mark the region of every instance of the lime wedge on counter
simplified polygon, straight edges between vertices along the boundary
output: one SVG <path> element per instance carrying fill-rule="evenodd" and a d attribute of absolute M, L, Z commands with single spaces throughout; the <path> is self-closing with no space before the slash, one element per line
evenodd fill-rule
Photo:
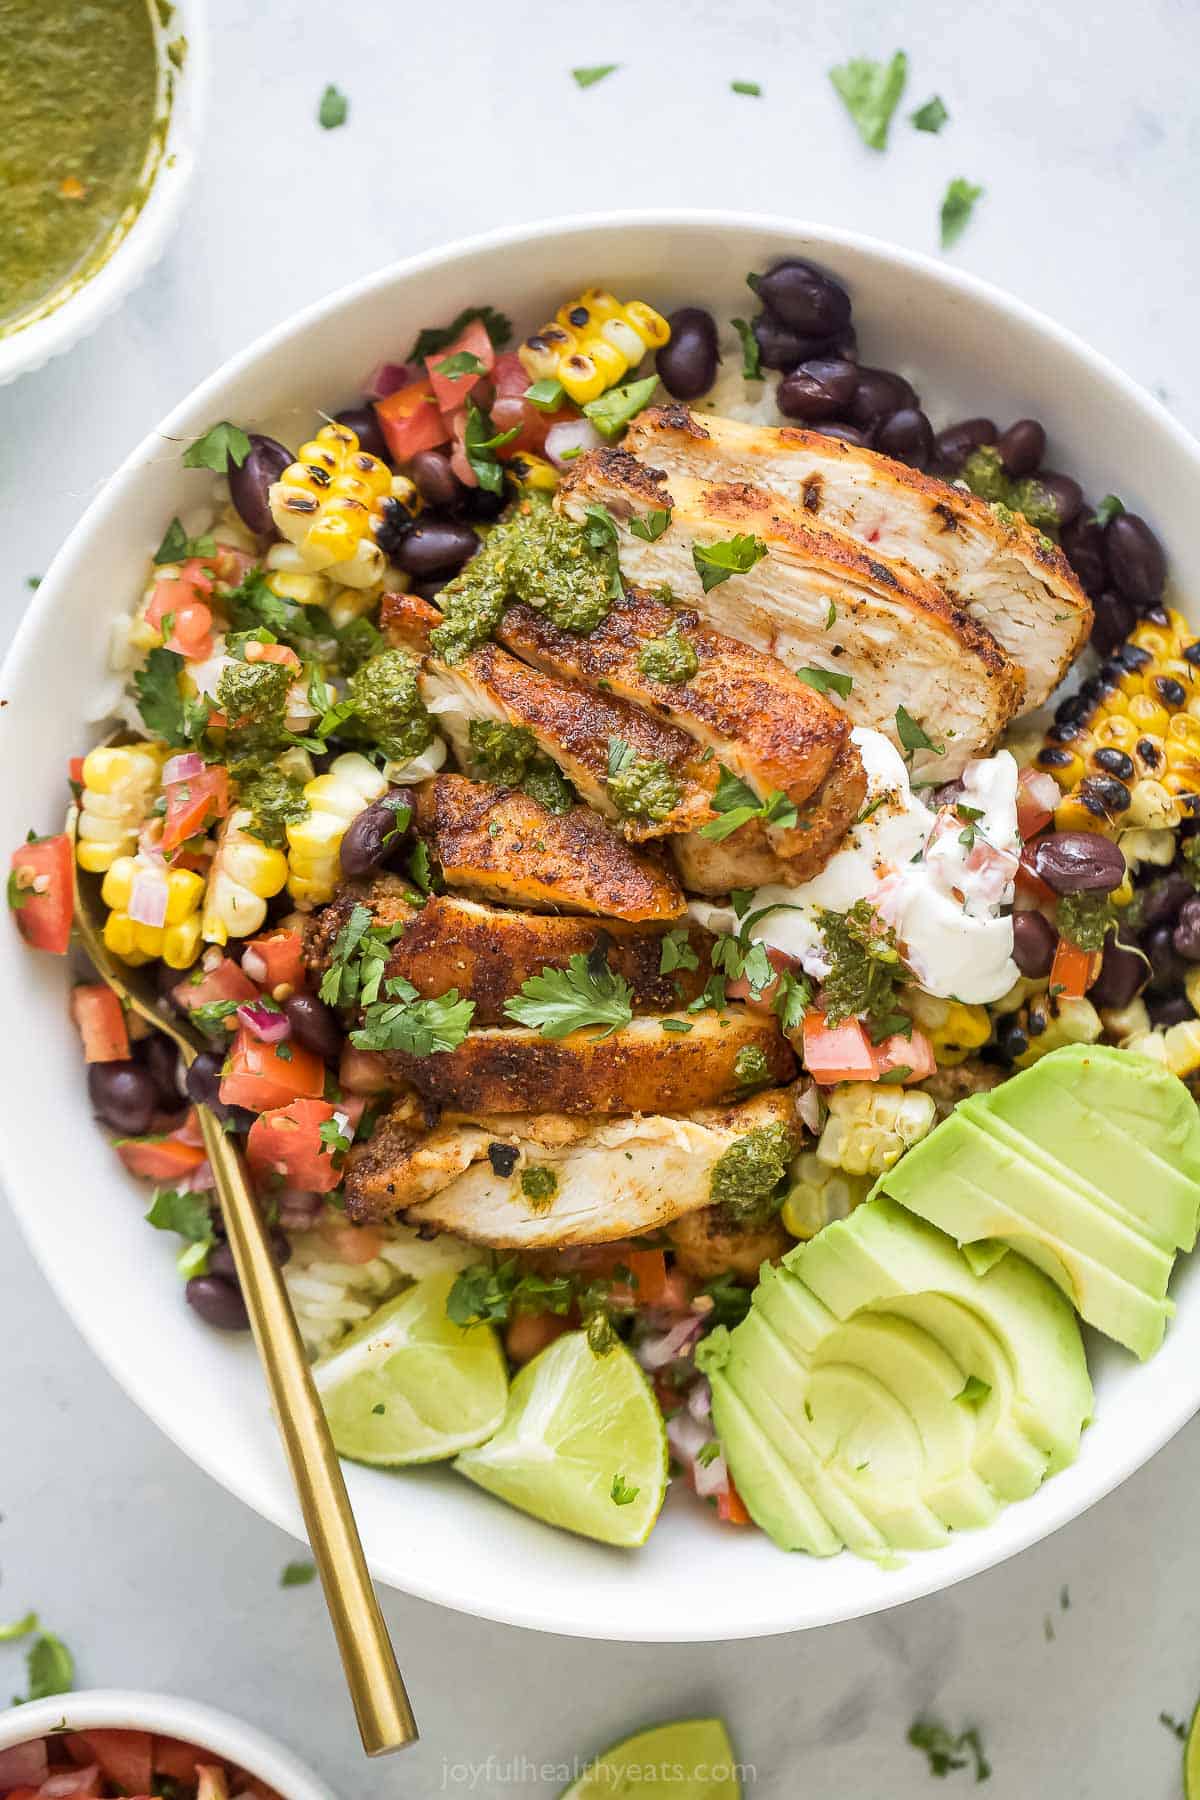
<path fill-rule="evenodd" d="M 648 1382 L 631 1354 L 621 1344 L 597 1356 L 583 1332 L 565 1333 L 520 1371 L 513 1383 L 503 1424 L 490 1441 L 458 1457 L 454 1468 L 494 1495 L 546 1522 L 606 1543 L 627 1547 L 644 1544 L 661 1508 L 668 1480 L 665 1424 Z"/>
<path fill-rule="evenodd" d="M 735 1769 L 733 1749 L 723 1722 L 717 1719 L 678 1720 L 628 1738 L 591 1761 L 580 1778 L 560 1796 L 560 1800 L 681 1800 L 740 1800 L 741 1788 Z"/>
<path fill-rule="evenodd" d="M 1200 1800 L 1200 1703 L 1193 1712 L 1184 1749 L 1184 1786 L 1185 1800 Z"/>
<path fill-rule="evenodd" d="M 339 1454 L 371 1465 L 396 1466 L 446 1459 L 492 1435 L 504 1418 L 508 1387 L 505 1361 L 495 1331 L 482 1324 L 463 1329 L 448 1318 L 445 1304 L 456 1273 L 452 1269 L 420 1280 L 385 1304 L 314 1367 L 313 1373 Z"/>

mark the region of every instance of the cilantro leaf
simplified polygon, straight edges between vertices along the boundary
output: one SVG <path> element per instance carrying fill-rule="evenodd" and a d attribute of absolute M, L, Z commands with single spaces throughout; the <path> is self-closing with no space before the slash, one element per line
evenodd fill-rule
<path fill-rule="evenodd" d="M 209 702 L 202 697 L 196 701 L 185 701 L 179 690 L 179 675 L 184 665 L 184 657 L 161 646 L 150 651 L 143 667 L 135 672 L 133 680 L 139 712 L 148 732 L 163 739 L 172 746 L 190 745 L 197 741 L 207 724 Z"/>
<path fill-rule="evenodd" d="M 977 1728 L 970 1728 L 956 1737 L 942 1724 L 929 1720 L 917 1720 L 907 1734 L 907 1743 L 926 1754 L 929 1760 L 929 1771 L 934 1776 L 943 1777 L 950 1772 L 967 1768 L 973 1757 L 976 1783 L 989 1779 L 992 1769 L 985 1755 Z"/>
<path fill-rule="evenodd" d="M 223 475 L 228 473 L 230 462 L 236 467 L 241 467 L 250 453 L 250 439 L 243 430 L 227 421 L 221 421 L 193 443 L 184 451 L 182 461 L 185 468 L 206 468 Z"/>
<path fill-rule="evenodd" d="M 318 111 L 318 119 L 321 126 L 327 130 L 337 128 L 344 124 L 348 115 L 349 105 L 347 97 L 333 84 L 327 84 L 321 96 Z"/>
<path fill-rule="evenodd" d="M 583 406 L 582 411 L 602 437 L 609 441 L 615 439 L 624 428 L 648 403 L 658 384 L 657 373 L 643 379 L 611 389 Z"/>
<path fill-rule="evenodd" d="M 734 80 L 730 83 L 731 91 L 736 94 L 753 97 L 761 97 L 763 91 L 760 84 L 754 81 Z"/>
<path fill-rule="evenodd" d="M 672 516 L 671 509 L 652 509 L 643 517 L 635 517 L 630 520 L 629 529 L 631 534 L 646 542 L 652 543 L 658 540 L 670 526 Z"/>
<path fill-rule="evenodd" d="M 287 1563 L 281 1573 L 279 1585 L 283 1588 L 287 1588 L 308 1585 L 316 1578 L 316 1567 L 311 1561 L 295 1561 Z"/>
<path fill-rule="evenodd" d="M 711 798 L 712 809 L 721 816 L 699 827 L 699 835 L 711 841 L 719 843 L 753 819 L 761 819 L 765 822 L 789 830 L 798 824 L 798 811 L 781 790 L 773 790 L 761 801 L 748 785 L 721 763 L 717 788 Z"/>
<path fill-rule="evenodd" d="M 547 1313 L 566 1315 L 575 1297 L 577 1284 L 570 1275 L 546 1277 L 531 1271 L 522 1273 L 516 1258 L 512 1257 L 495 1267 L 487 1262 L 470 1265 L 457 1276 L 447 1297 L 446 1312 L 451 1321 L 465 1328 L 481 1323 L 504 1324 L 513 1316 Z"/>
<path fill-rule="evenodd" d="M 448 326 L 422 328 L 409 353 L 408 360 L 415 362 L 423 361 L 456 341 L 469 324 L 476 321 L 482 322 L 494 348 L 503 348 L 511 339 L 513 327 L 508 317 L 489 306 L 465 308 Z"/>
<path fill-rule="evenodd" d="M 61 1640 L 52 1634 L 45 1633 L 38 1636 L 26 1654 L 26 1665 L 29 1690 L 23 1701 L 31 1701 L 70 1692 L 74 1682 L 75 1669 L 73 1657 Z"/>
<path fill-rule="evenodd" d="M 601 1039 L 629 1024 L 632 1017 L 632 993 L 627 980 L 612 971 L 604 957 L 572 955 L 566 970 L 547 968 L 523 982 L 519 996 L 505 1003 L 504 1015 L 521 1025 L 536 1029 L 549 1040 L 560 1040 L 579 1028 L 601 1026 Z"/>
<path fill-rule="evenodd" d="M 705 1285 L 701 1292 L 714 1302 L 708 1316 L 715 1326 L 733 1326 L 741 1322 L 749 1312 L 753 1290 L 740 1284 L 726 1271 Z"/>
<path fill-rule="evenodd" d="M 640 1486 L 627 1484 L 622 1473 L 614 1474 L 610 1492 L 610 1497 L 615 1505 L 622 1506 L 632 1503 L 638 1496 L 640 1492 Z"/>
<path fill-rule="evenodd" d="M 174 1231 L 191 1243 L 211 1242 L 213 1236 L 210 1209 L 206 1194 L 160 1188 L 155 1191 L 150 1209 L 145 1216 L 145 1221 L 158 1229 Z"/>
<path fill-rule="evenodd" d="M 457 382 L 468 375 L 481 375 L 486 373 L 485 366 L 478 356 L 471 352 L 463 351 L 446 357 L 431 364 L 438 376 Z"/>
<path fill-rule="evenodd" d="M 744 379 L 758 381 L 763 379 L 761 360 L 761 349 L 752 327 L 747 321 L 735 317 L 731 322 L 741 341 L 743 360 L 742 374 Z"/>
<path fill-rule="evenodd" d="M 661 940 L 659 970 L 660 974 L 668 974 L 678 970 L 695 971 L 699 966 L 699 958 L 692 947 L 687 927 L 668 931 Z"/>
<path fill-rule="evenodd" d="M 902 705 L 897 707 L 895 715 L 896 731 L 907 760 L 918 751 L 927 750 L 938 756 L 945 756 L 945 746 L 936 744 L 927 734 L 923 728 Z"/>
<path fill-rule="evenodd" d="M 887 64 L 859 57 L 829 71 L 831 82 L 844 103 L 863 141 L 869 147 L 882 152 L 886 147 L 891 120 L 902 96 L 907 78 L 907 56 L 898 50 Z"/>
<path fill-rule="evenodd" d="M 404 928 L 402 920 L 390 925 L 376 925 L 369 909 L 360 903 L 354 906 L 346 923 L 338 933 L 318 991 L 320 999 L 332 1006 L 370 1005 L 378 999 L 391 945 L 401 934 Z"/>
<path fill-rule="evenodd" d="M 473 400 L 468 400 L 463 446 L 466 457 L 482 488 L 498 496 L 503 490 L 503 471 L 495 453 L 519 434 L 520 426 L 515 426 L 504 432 L 496 432 L 490 417 L 479 408 Z"/>
<path fill-rule="evenodd" d="M 181 562 L 190 557 L 212 557 L 215 553 L 215 540 L 209 533 L 195 539 L 188 539 L 180 520 L 177 516 L 172 519 L 162 540 L 152 559 L 155 565 L 171 564 Z"/>
<path fill-rule="evenodd" d="M 571 74 L 577 86 L 582 89 L 586 89 L 602 80 L 619 68 L 620 64 L 608 64 L 572 68 Z"/>
<path fill-rule="evenodd" d="M 601 503 L 591 503 L 584 510 L 584 535 L 591 548 L 602 549 L 618 544 L 618 535 L 616 523 L 607 507 Z"/>
<path fill-rule="evenodd" d="M 849 696 L 853 688 L 853 676 L 814 667 L 802 667 L 795 672 L 800 681 L 822 694 L 835 693 L 844 700 Z"/>
<path fill-rule="evenodd" d="M 14 1642 L 38 1630 L 39 1621 L 37 1613 L 30 1611 L 23 1617 L 0 1626 L 0 1643 Z"/>
<path fill-rule="evenodd" d="M 940 97 L 935 95 L 910 115 L 910 121 L 917 130 L 933 134 L 939 133 L 949 119 L 949 114 Z"/>
<path fill-rule="evenodd" d="M 1099 502 L 1092 516 L 1092 523 L 1102 527 L 1106 526 L 1113 519 L 1123 514 L 1126 510 L 1123 502 L 1114 494 L 1108 494 Z"/>
<path fill-rule="evenodd" d="M 420 1057 L 452 1051 L 465 1040 L 475 1008 L 474 1001 L 460 1000 L 456 987 L 437 997 L 419 998 L 409 984 L 393 978 L 385 983 L 385 991 L 392 997 L 369 1004 L 365 1009 L 363 1027 L 350 1033 L 350 1041 L 357 1048 L 382 1051 L 393 1050 Z"/>
<path fill-rule="evenodd" d="M 553 378 L 544 378 L 532 383 L 524 392 L 523 397 L 540 410 L 553 413 L 562 405 L 565 392 L 561 383 Z"/>
<path fill-rule="evenodd" d="M 732 538 L 707 545 L 693 544 L 692 552 L 694 565 L 701 579 L 704 592 L 708 592 L 728 579 L 732 574 L 749 572 L 767 553 L 767 547 L 759 538 L 746 534 L 735 534 Z"/>
<path fill-rule="evenodd" d="M 985 191 L 982 186 L 973 185 L 964 178 L 958 177 L 951 180 L 944 195 L 940 215 L 940 242 L 943 249 L 952 247 L 959 241 L 971 217 L 975 204 Z"/>

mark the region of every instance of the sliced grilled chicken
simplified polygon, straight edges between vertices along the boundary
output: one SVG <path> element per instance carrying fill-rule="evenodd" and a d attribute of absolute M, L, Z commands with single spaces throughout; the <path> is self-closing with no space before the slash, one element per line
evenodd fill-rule
<path fill-rule="evenodd" d="M 417 918 L 426 901 L 410 884 L 397 875 L 382 873 L 369 880 L 341 882 L 330 902 L 307 917 L 304 928 L 304 954 L 306 966 L 315 986 L 328 968 L 337 936 L 348 923 L 356 905 L 366 905 L 375 924 L 389 926 L 399 923 L 407 925 Z"/>
<path fill-rule="evenodd" d="M 776 789 L 802 809 L 817 792 L 850 742 L 847 716 L 773 657 L 704 625 L 695 611 L 678 612 L 649 595 L 635 590 L 587 637 L 560 630 L 540 613 L 522 604 L 508 609 L 498 630 L 502 641 L 519 656 L 552 675 L 587 685 L 648 710 L 680 728 L 762 797 Z M 656 680 L 642 671 L 639 657 L 648 640 L 665 638 L 670 631 L 682 637 L 699 659 L 695 674 L 680 684 Z M 807 830 L 769 830 L 772 846 L 782 856 L 807 854 Z"/>
<path fill-rule="evenodd" d="M 634 921 L 675 921 L 683 915 L 686 903 L 676 880 L 652 853 L 635 851 L 596 814 L 583 805 L 556 816 L 522 793 L 454 775 L 439 775 L 417 788 L 416 823 L 438 864 L 447 885 L 478 898 L 535 910 L 560 910 Z"/>
<path fill-rule="evenodd" d="M 852 686 L 841 702 L 853 722 L 881 730 L 899 742 L 895 715 L 901 706 L 946 748 L 944 758 L 923 751 L 913 760 L 918 773 L 950 778 L 972 757 L 986 752 L 1022 703 L 1023 674 L 990 635 L 936 585 L 900 564 L 884 562 L 844 535 L 812 526 L 804 510 L 758 486 L 707 483 L 681 474 L 668 481 L 624 450 L 595 450 L 577 460 L 561 484 L 555 503 L 579 519 L 589 505 L 604 504 L 620 523 L 655 510 L 670 510 L 670 524 L 651 544 L 622 529 L 618 553 L 622 572 L 631 582 L 650 587 L 663 583 L 715 627 L 797 667 L 811 667 L 851 679 Z M 693 558 L 693 548 L 728 540 L 738 533 L 756 537 L 768 552 L 746 573 L 735 573 L 705 594 Z"/>
<path fill-rule="evenodd" d="M 683 1271 L 698 1280 L 706 1282 L 728 1274 L 749 1285 L 755 1283 L 763 1261 L 778 1262 L 796 1243 L 777 1216 L 762 1225 L 739 1223 L 730 1218 L 728 1209 L 722 1206 L 710 1206 L 681 1216 L 670 1225 L 667 1233 L 676 1262 Z"/>
<path fill-rule="evenodd" d="M 721 1014 L 667 1015 L 670 1024 L 692 1027 L 687 1031 L 664 1029 L 663 1016 L 640 1016 L 605 1038 L 589 1027 L 555 1041 L 528 1027 L 472 1030 L 455 1050 L 421 1057 L 394 1050 L 384 1054 L 391 1077 L 439 1104 L 473 1112 L 563 1111 L 568 1113 L 683 1112 L 732 1100 L 745 1085 L 748 1065 L 775 1084 L 789 1081 L 797 1071 L 793 1054 L 771 1015 L 733 1004 Z"/>
<path fill-rule="evenodd" d="M 460 762 L 469 769 L 474 761 L 468 730 L 473 719 L 527 728 L 592 808 L 613 822 L 627 840 L 637 842 L 692 829 L 712 816 L 709 798 L 717 779 L 715 769 L 701 762 L 694 740 L 684 732 L 623 701 L 543 675 L 489 642 L 453 666 L 427 656 L 420 679 L 422 697 L 452 742 Z M 628 745 L 636 757 L 665 762 L 678 788 L 679 800 L 661 820 L 624 817 L 612 800 L 608 784 L 611 746 L 615 743 Z"/>
<path fill-rule="evenodd" d="M 628 431 L 624 446 L 673 477 L 756 483 L 799 505 L 813 522 L 845 532 L 881 557 L 901 559 L 921 574 L 946 585 L 1026 673 L 1025 708 L 1041 705 L 1088 641 L 1092 608 L 1061 552 L 1019 516 L 1007 521 L 977 496 L 873 452 L 795 427 L 770 428 L 710 415 L 698 416 L 677 404 L 644 412 Z"/>
<path fill-rule="evenodd" d="M 472 1118 L 445 1122 L 422 1139 L 403 1124 L 393 1129 L 385 1119 L 365 1149 L 351 1153 L 345 1185 L 347 1213 L 356 1220 L 381 1219 L 404 1211 L 410 1224 L 429 1226 L 496 1249 L 540 1249 L 609 1242 L 655 1230 L 688 1213 L 711 1206 L 712 1171 L 728 1149 L 751 1130 L 782 1123 L 799 1147 L 800 1135 L 788 1093 L 768 1092 L 735 1106 L 682 1119 L 659 1116 L 578 1119 Z M 553 1171 L 558 1185 L 549 1200 L 532 1204 L 523 1194 L 519 1173 L 530 1164 Z"/>

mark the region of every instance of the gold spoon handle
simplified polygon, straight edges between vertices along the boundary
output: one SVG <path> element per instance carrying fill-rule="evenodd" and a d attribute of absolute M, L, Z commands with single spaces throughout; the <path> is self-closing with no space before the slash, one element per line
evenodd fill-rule
<path fill-rule="evenodd" d="M 238 1149 L 207 1106 L 197 1110 L 244 1298 L 340 1652 L 365 1752 L 371 1757 L 396 1750 L 417 1740 L 417 1727 L 366 1563 L 342 1474 L 281 1275 L 253 1200 Z"/>

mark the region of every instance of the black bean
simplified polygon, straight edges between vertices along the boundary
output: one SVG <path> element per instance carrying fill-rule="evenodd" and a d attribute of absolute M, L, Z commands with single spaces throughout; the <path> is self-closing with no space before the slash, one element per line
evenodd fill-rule
<path fill-rule="evenodd" d="M 183 1105 L 183 1093 L 179 1083 L 180 1065 L 179 1052 L 173 1042 L 162 1033 L 156 1032 L 140 1046 L 141 1060 L 154 1081 L 160 1104 L 166 1110 L 177 1110 Z"/>
<path fill-rule="evenodd" d="M 278 536 L 269 508 L 268 491 L 294 459 L 291 452 L 276 440 L 257 433 L 249 433 L 250 451 L 240 466 L 231 465 L 228 470 L 230 496 L 237 511 L 250 530 L 258 535 L 273 538 Z"/>
<path fill-rule="evenodd" d="M 94 1062 L 88 1065 L 88 1092 L 93 1109 L 100 1119 L 123 1136 L 139 1136 L 149 1131 L 153 1118 L 161 1103 L 155 1081 L 149 1070 L 132 1061 Z"/>
<path fill-rule="evenodd" d="M 206 1273 L 240 1287 L 233 1251 L 226 1240 L 214 1245 L 208 1256 Z M 285 1266 L 292 1256 L 292 1244 L 285 1231 L 276 1226 L 268 1229 L 268 1242 L 274 1260 L 279 1267 Z"/>
<path fill-rule="evenodd" d="M 996 423 L 990 419 L 979 417 L 960 421 L 945 428 L 937 434 L 934 444 L 937 461 L 948 470 L 957 472 L 971 453 L 985 445 L 995 444 L 998 434 Z"/>
<path fill-rule="evenodd" d="M 1141 952 L 1118 941 L 1117 935 L 1110 933 L 1105 942 L 1099 974 L 1088 991 L 1088 998 L 1095 1007 L 1120 1008 L 1127 1006 L 1149 981 L 1151 972 L 1147 959 Z"/>
<path fill-rule="evenodd" d="M 194 1276 L 187 1282 L 185 1290 L 186 1300 L 206 1323 L 219 1330 L 240 1331 L 249 1329 L 249 1317 L 239 1288 L 227 1279 L 213 1275 Z"/>
<path fill-rule="evenodd" d="M 293 1035 L 300 1044 L 327 1061 L 334 1061 L 340 1055 L 344 1035 L 332 1010 L 315 995 L 297 992 L 283 1001 L 283 1009 L 291 1025 Z"/>
<path fill-rule="evenodd" d="M 1154 606 L 1161 599 L 1166 577 L 1166 559 L 1159 540 L 1143 519 L 1136 514 L 1122 513 L 1111 519 L 1104 530 L 1105 550 L 1114 586 L 1138 607 Z"/>
<path fill-rule="evenodd" d="M 409 474 L 426 504 L 434 508 L 451 509 L 460 504 L 464 494 L 464 486 L 455 474 L 449 457 L 442 451 L 431 449 L 415 453 L 409 465 Z"/>
<path fill-rule="evenodd" d="M 828 436 L 850 444 L 865 447 L 870 446 L 871 438 L 869 431 L 857 425 L 842 421 L 823 421 L 812 424 L 811 429 L 818 434 Z"/>
<path fill-rule="evenodd" d="M 1009 1015 L 1001 1018 L 997 1024 L 995 1034 L 995 1045 L 1001 1059 L 1006 1062 L 1012 1063 L 1029 1048 L 1029 1033 L 1016 1015 Z"/>
<path fill-rule="evenodd" d="M 902 408 L 881 421 L 875 428 L 873 442 L 877 450 L 919 469 L 924 469 L 931 459 L 933 447 L 933 434 L 931 424 L 925 413 L 915 408 Z"/>
<path fill-rule="evenodd" d="M 996 448 L 1005 471 L 1012 477 L 1020 477 L 1033 473 L 1039 466 L 1046 450 L 1046 435 L 1041 423 L 1033 419 L 1021 419 L 1010 426 L 996 441 Z"/>
<path fill-rule="evenodd" d="M 1176 952 L 1173 939 L 1173 928 L 1168 923 L 1156 926 L 1142 937 L 1142 945 L 1151 963 L 1153 984 L 1160 989 L 1177 988 L 1182 982 L 1187 971 Z"/>
<path fill-rule="evenodd" d="M 414 798 L 410 790 L 397 788 L 359 813 L 344 833 L 340 853 L 342 871 L 349 878 L 361 877 L 380 867 L 387 858 L 404 845 L 410 835 Z M 408 808 L 408 821 L 398 809 Z"/>
<path fill-rule="evenodd" d="M 453 519 L 437 519 L 424 515 L 406 533 L 393 555 L 397 565 L 407 573 L 419 579 L 452 573 L 460 569 L 479 548 L 479 536 L 464 521 Z"/>
<path fill-rule="evenodd" d="M 1184 874 L 1170 871 L 1166 876 L 1154 881 L 1141 892 L 1140 907 L 1142 923 L 1148 928 L 1165 923 L 1173 923 L 1183 904 L 1195 891 L 1192 884 Z"/>
<path fill-rule="evenodd" d="M 390 466 L 391 461 L 389 449 L 373 406 L 367 402 L 360 406 L 344 409 L 334 415 L 335 419 L 354 433 L 358 439 L 360 448 Z"/>
<path fill-rule="evenodd" d="M 1077 518 L 1083 506 L 1083 496 L 1081 486 L 1071 477 L 1056 471 L 1042 470 L 1037 475 L 1037 485 L 1044 490 L 1053 504 L 1060 528 L 1065 528 Z"/>
<path fill-rule="evenodd" d="M 467 519 L 480 522 L 489 522 L 497 518 L 508 503 L 509 496 L 507 492 L 495 494 L 482 487 L 467 487 L 462 497 L 461 508 L 463 514 Z"/>
<path fill-rule="evenodd" d="M 778 263 L 759 280 L 757 291 L 765 306 L 793 331 L 811 336 L 834 336 L 850 324 L 851 304 L 848 293 L 838 282 L 806 261 L 789 258 Z"/>
<path fill-rule="evenodd" d="M 1050 834 L 1038 840 L 1034 854 L 1034 868 L 1038 877 L 1060 895 L 1091 892 L 1108 893 L 1119 887 L 1126 874 L 1125 860 L 1118 846 L 1111 840 L 1096 833 L 1076 831 Z"/>
<path fill-rule="evenodd" d="M 896 373 L 881 369 L 860 367 L 858 384 L 850 409 L 849 417 L 858 425 L 873 425 L 879 420 L 903 409 L 917 408 L 919 404 L 918 396 L 908 382 Z"/>
<path fill-rule="evenodd" d="M 1049 975 L 1058 941 L 1058 934 L 1055 928 L 1041 913 L 1031 910 L 1016 912 L 1012 915 L 1013 939 L 1013 959 L 1022 975 L 1034 979 Z"/>
<path fill-rule="evenodd" d="M 1147 1008 L 1152 1026 L 1158 1029 L 1166 1029 L 1171 1026 L 1189 1021 L 1196 1016 L 1192 1007 L 1185 994 L 1178 993 L 1160 997 L 1150 997 L 1147 1001 Z"/>
<path fill-rule="evenodd" d="M 434 600 L 452 577 L 448 575 L 434 578 L 430 580 L 413 584 L 412 590 L 419 598 L 430 601 Z"/>
<path fill-rule="evenodd" d="M 1189 963 L 1200 962 L 1200 894 L 1194 894 L 1182 904 L 1172 934 L 1172 944 L 1176 954 Z"/>
<path fill-rule="evenodd" d="M 858 373 L 855 364 L 840 358 L 814 358 L 801 364 L 781 380 L 776 391 L 776 403 L 785 416 L 806 421 L 815 421 L 835 415 L 852 400 L 857 385 Z"/>
<path fill-rule="evenodd" d="M 385 556 L 394 563 L 398 563 L 403 542 L 413 527 L 414 510 L 397 497 L 390 495 L 382 501 L 379 519 L 375 527 L 375 539 Z"/>
<path fill-rule="evenodd" d="M 752 320 L 752 329 L 758 345 L 762 367 L 789 372 L 805 360 L 838 353 L 833 340 L 825 336 L 815 337 L 794 332 L 772 314 L 765 311 Z"/>
<path fill-rule="evenodd" d="M 1136 610 L 1132 603 L 1114 591 L 1106 590 L 1093 599 L 1094 616 L 1091 637 L 1092 643 L 1100 654 L 1106 655 L 1116 650 L 1137 624 Z"/>
<path fill-rule="evenodd" d="M 655 361 L 658 375 L 670 394 L 677 399 L 688 400 L 698 398 L 712 387 L 719 361 L 717 328 L 711 313 L 700 307 L 683 307 L 670 315 L 671 338 L 657 352 Z"/>
<path fill-rule="evenodd" d="M 224 1058 L 222 1054 L 204 1051 L 196 1056 L 187 1071 L 185 1078 L 185 1084 L 188 1097 L 196 1103 L 209 1107 L 217 1117 L 223 1120 L 229 1116 L 231 1109 L 220 1101 L 219 1088 Z"/>
<path fill-rule="evenodd" d="M 1074 521 L 1063 529 L 1061 542 L 1062 548 L 1085 591 L 1094 598 L 1110 585 L 1103 528 L 1095 523 L 1089 508 L 1084 508 Z"/>

